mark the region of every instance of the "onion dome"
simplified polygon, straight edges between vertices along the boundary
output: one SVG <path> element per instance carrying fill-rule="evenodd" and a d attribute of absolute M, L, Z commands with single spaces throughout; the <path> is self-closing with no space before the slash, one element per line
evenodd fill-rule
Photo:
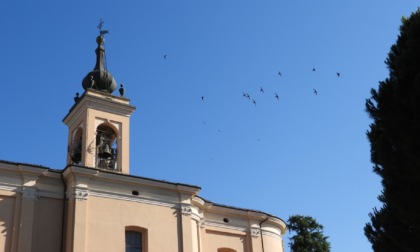
<path fill-rule="evenodd" d="M 99 91 L 106 92 L 110 94 L 116 89 L 117 85 L 115 80 L 113 76 L 107 70 L 105 66 L 105 52 L 104 43 L 105 41 L 101 33 L 101 35 L 97 37 L 96 41 L 98 45 L 97 49 L 95 50 L 96 54 L 96 64 L 93 70 L 86 75 L 82 81 L 82 85 L 85 90 L 91 88 Z"/>

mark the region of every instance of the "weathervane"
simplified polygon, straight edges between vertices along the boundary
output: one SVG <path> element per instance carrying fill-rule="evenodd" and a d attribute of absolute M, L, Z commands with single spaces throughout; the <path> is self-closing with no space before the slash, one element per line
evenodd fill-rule
<path fill-rule="evenodd" d="M 102 19 L 101 17 L 99 25 L 96 27 L 99 29 L 100 33 L 101 36 L 105 34 L 109 33 L 109 30 L 102 30 L 102 26 L 104 22 Z"/>

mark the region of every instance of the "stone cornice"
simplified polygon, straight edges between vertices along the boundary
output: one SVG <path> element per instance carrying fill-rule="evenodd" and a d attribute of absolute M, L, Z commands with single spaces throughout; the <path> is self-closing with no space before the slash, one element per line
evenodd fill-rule
<path fill-rule="evenodd" d="M 264 226 L 272 226 L 279 230 L 283 235 L 286 231 L 287 225 L 283 220 L 277 217 L 267 214 L 263 212 L 246 209 L 227 206 L 212 203 L 205 200 L 196 196 L 192 198 L 192 204 L 200 209 L 203 213 L 196 216 L 200 218 L 204 219 L 205 223 L 212 223 L 203 217 L 208 213 L 217 214 L 223 216 L 238 216 L 242 218 L 247 218 L 252 224 L 252 228 L 259 228 L 260 223 L 264 222 Z M 216 224 L 214 223 L 209 225 L 218 225 L 227 226 L 222 224 Z"/>
<path fill-rule="evenodd" d="M 112 192 L 107 192 L 95 190 L 89 190 L 88 195 L 94 197 L 107 198 L 133 202 L 142 203 L 160 206 L 171 207 L 175 207 L 180 204 L 178 202 L 174 202 L 149 198 L 139 196 L 135 196 L 131 195 Z"/>
<path fill-rule="evenodd" d="M 10 172 L 14 173 L 18 172 L 22 174 L 31 174 L 35 176 L 41 176 L 39 175 L 56 178 L 60 178 L 61 177 L 60 172 L 43 166 L 37 165 L 33 165 L 29 164 L 12 162 L 6 161 L 1 161 L 0 159 L 0 169 L 9 171 Z"/>
<path fill-rule="evenodd" d="M 63 122 L 67 125 L 72 125 L 73 118 L 78 118 L 74 115 L 77 115 L 88 109 L 93 109 L 106 112 L 111 113 L 122 116 L 130 116 L 132 112 L 137 108 L 129 104 L 129 100 L 127 99 L 91 90 L 87 90 L 82 96 L 79 101 L 72 107 L 67 115 L 63 118 Z"/>
<path fill-rule="evenodd" d="M 36 194 L 38 198 L 46 198 L 63 199 L 63 191 L 61 190 L 51 191 L 41 190 L 35 187 L 28 187 L 24 187 L 16 185 L 17 186 L 4 185 L 0 184 L 0 191 L 6 191 L 12 193 L 8 196 L 15 196 L 17 192 L 18 193 L 22 193 L 22 195 L 28 195 L 29 191 L 27 191 L 31 188 L 32 188 L 36 190 Z"/>
<path fill-rule="evenodd" d="M 134 187 L 146 187 L 153 188 L 161 190 L 165 190 L 173 192 L 186 194 L 192 196 L 198 193 L 200 189 L 198 187 L 181 184 L 155 180 L 146 178 L 138 177 L 122 174 L 117 173 L 107 172 L 97 169 L 85 167 L 75 166 L 69 166 L 64 170 L 63 174 L 66 179 L 73 176 L 75 178 L 79 177 L 83 177 L 105 182 L 107 181 L 112 182 L 112 185 L 119 186 L 120 183 L 125 185 L 130 184 Z"/>
<path fill-rule="evenodd" d="M 265 236 L 269 236 L 277 239 L 281 241 L 282 241 L 282 236 L 274 232 L 263 230 L 262 231 L 262 235 Z M 283 232 L 282 234 L 284 234 Z"/>

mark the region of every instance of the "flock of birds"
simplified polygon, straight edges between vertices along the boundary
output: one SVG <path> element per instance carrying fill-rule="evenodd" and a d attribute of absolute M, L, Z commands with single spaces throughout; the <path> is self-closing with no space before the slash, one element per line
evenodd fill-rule
<path fill-rule="evenodd" d="M 257 104 L 256 100 L 253 98 L 252 98 L 250 94 L 246 92 L 242 92 L 242 97 L 252 102 L 252 103 L 255 107 Z M 279 95 L 275 92 L 274 93 L 274 97 L 278 102 L 280 99 Z M 264 89 L 261 85 L 259 91 L 259 92 L 263 94 L 265 93 Z M 312 90 L 314 95 L 318 95 L 318 92 L 315 88 Z M 280 78 L 281 77 L 283 76 L 281 71 L 278 71 L 277 74 Z M 337 79 L 338 78 L 342 75 L 341 74 L 340 72 L 336 72 Z M 169 55 L 165 54 L 163 56 L 164 60 L 167 60 L 168 56 Z M 205 96 L 201 96 L 201 101 L 204 102 L 205 100 Z M 312 72 L 314 72 L 317 70 L 314 66 L 312 69 Z M 217 131 L 218 133 L 222 132 L 219 128 Z M 201 123 L 206 124 L 205 120 Z M 259 141 L 260 141 L 260 139 L 256 140 Z"/>
<path fill-rule="evenodd" d="M 251 101 L 252 99 L 252 103 L 255 105 L 257 104 L 255 100 L 251 98 L 251 97 L 248 93 L 244 92 L 243 92 L 242 96 L 245 98 L 246 98 Z M 274 93 L 274 97 L 278 102 L 279 98 L 279 95 L 276 93 Z M 318 91 L 315 89 L 313 89 L 313 91 L 314 95 L 318 95 Z M 282 75 L 281 70 L 280 72 L 279 70 L 277 74 L 280 78 Z M 339 77 L 341 76 L 341 74 L 340 72 L 336 72 L 336 76 Z M 263 93 L 264 93 L 264 90 L 261 86 L 260 88 L 260 92 Z M 166 61 L 167 57 L 167 54 L 164 54 L 163 57 Z M 315 72 L 316 70 L 316 68 L 314 66 L 312 69 L 312 72 Z M 201 100 L 204 101 L 205 97 L 203 96 L 201 96 Z"/>

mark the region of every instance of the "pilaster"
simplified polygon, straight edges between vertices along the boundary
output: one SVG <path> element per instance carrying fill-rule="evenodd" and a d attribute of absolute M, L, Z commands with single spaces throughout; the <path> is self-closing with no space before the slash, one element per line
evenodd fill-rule
<path fill-rule="evenodd" d="M 181 222 L 181 229 L 182 231 L 180 235 L 182 235 L 182 251 L 185 252 L 193 252 L 193 244 L 192 239 L 196 237 L 193 237 L 193 235 L 191 221 L 192 223 L 192 217 L 191 219 L 192 212 L 190 199 L 191 195 L 187 194 L 180 193 L 180 208 L 181 216 L 180 214 Z"/>
<path fill-rule="evenodd" d="M 28 252 L 32 251 L 33 243 L 34 222 L 35 218 L 35 205 L 38 198 L 37 189 L 33 187 L 35 184 L 38 177 L 36 176 L 24 176 L 24 185 L 22 188 L 22 194 L 21 201 L 19 230 L 18 247 L 18 252 Z"/>

